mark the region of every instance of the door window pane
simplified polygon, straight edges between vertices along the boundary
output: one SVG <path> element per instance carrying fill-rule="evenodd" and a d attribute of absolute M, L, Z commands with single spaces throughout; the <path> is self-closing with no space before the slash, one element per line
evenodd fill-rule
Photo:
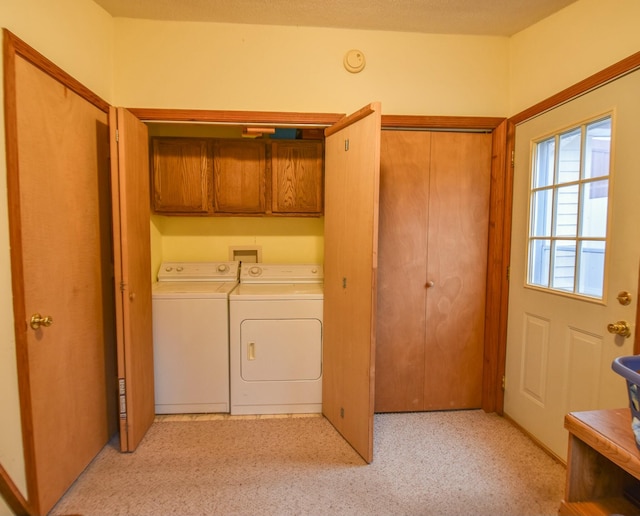
<path fill-rule="evenodd" d="M 574 286 L 576 262 L 576 241 L 566 240 L 557 240 L 552 243 L 553 256 L 553 264 L 552 287 L 569 292 L 574 292 Z"/>
<path fill-rule="evenodd" d="M 602 238 L 606 237 L 606 233 L 608 216 L 608 180 L 601 180 L 585 183 L 583 186 L 583 192 L 581 206 L 581 213 L 580 236 L 585 237 L 598 237 Z"/>
<path fill-rule="evenodd" d="M 580 168 L 581 130 L 577 129 L 560 135 L 558 166 L 558 178 L 557 183 L 563 183 L 575 181 L 579 178 Z"/>
<path fill-rule="evenodd" d="M 535 142 L 530 198 L 530 217 L 527 284 L 534 286 L 593 298 L 602 299 L 605 273 L 605 261 L 609 206 L 612 121 L 610 116 L 606 116 L 558 133 Z"/>
<path fill-rule="evenodd" d="M 555 222 L 554 231 L 554 236 L 577 236 L 578 195 L 579 191 L 578 184 L 565 187 L 561 187 L 557 189 L 557 201 Z"/>
<path fill-rule="evenodd" d="M 555 138 L 551 138 L 537 144 L 536 149 L 536 160 L 533 178 L 533 187 L 536 188 L 552 185 L 554 181 L 553 177 L 555 166 L 554 167 L 555 155 Z"/>
<path fill-rule="evenodd" d="M 584 178 L 592 178 L 609 176 L 611 137 L 611 118 L 606 119 L 592 124 L 587 127 L 585 145 L 586 149 L 585 154 Z"/>
<path fill-rule="evenodd" d="M 533 205 L 531 229 L 532 236 L 550 236 L 551 234 L 552 206 L 553 190 L 549 189 L 533 192 L 532 207 Z"/>
<path fill-rule="evenodd" d="M 551 247 L 550 240 L 546 239 L 542 240 L 533 240 L 530 245 L 529 252 L 529 274 L 528 283 L 534 285 L 544 287 L 549 287 L 550 255 L 550 249 Z"/>
<path fill-rule="evenodd" d="M 583 241 L 580 245 L 580 269 L 586 272 L 580 276 L 578 288 L 578 293 L 592 297 L 601 298 L 603 294 L 604 276 L 604 265 L 605 245 L 605 241 Z"/>

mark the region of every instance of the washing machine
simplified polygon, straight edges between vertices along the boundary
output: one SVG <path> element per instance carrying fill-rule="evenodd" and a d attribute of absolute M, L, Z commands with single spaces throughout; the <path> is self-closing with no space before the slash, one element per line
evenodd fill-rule
<path fill-rule="evenodd" d="M 229 326 L 228 295 L 237 286 L 239 277 L 239 262 L 166 262 L 161 264 L 156 281 L 152 287 L 152 301 L 155 395 L 155 412 L 159 414 L 229 412 Z"/>
<path fill-rule="evenodd" d="M 253 264 L 242 265 L 239 284 L 229 295 L 231 414 L 320 413 L 322 408 L 323 279 L 323 267 L 316 264 Z"/>

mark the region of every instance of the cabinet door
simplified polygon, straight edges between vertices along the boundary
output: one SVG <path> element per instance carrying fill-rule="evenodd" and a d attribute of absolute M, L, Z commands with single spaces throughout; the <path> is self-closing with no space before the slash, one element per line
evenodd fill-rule
<path fill-rule="evenodd" d="M 153 140 L 153 207 L 155 212 L 166 213 L 208 214 L 212 209 L 212 177 L 210 161 L 207 149 L 207 140 L 203 139 L 183 138 L 158 138 Z"/>
<path fill-rule="evenodd" d="M 308 214 L 321 215 L 323 208 L 322 187 L 323 175 L 323 141 L 285 141 L 279 142 L 273 141 L 272 146 L 272 212 L 282 214 Z"/>
<path fill-rule="evenodd" d="M 213 144 L 214 207 L 214 211 L 218 213 L 255 214 L 265 213 L 267 204 L 265 192 L 266 178 L 266 142 L 247 140 L 216 140 Z"/>

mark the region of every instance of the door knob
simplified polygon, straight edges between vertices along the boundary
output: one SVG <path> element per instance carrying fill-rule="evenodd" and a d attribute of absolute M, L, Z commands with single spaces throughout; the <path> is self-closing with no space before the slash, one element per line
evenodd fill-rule
<path fill-rule="evenodd" d="M 620 335 L 627 338 L 631 335 L 631 329 L 627 321 L 620 321 L 608 324 L 607 328 L 608 332 L 613 334 Z"/>
<path fill-rule="evenodd" d="M 41 316 L 38 312 L 32 315 L 30 321 L 30 325 L 32 329 L 36 330 L 40 328 L 40 326 L 48 327 L 53 324 L 53 320 L 51 316 Z"/>

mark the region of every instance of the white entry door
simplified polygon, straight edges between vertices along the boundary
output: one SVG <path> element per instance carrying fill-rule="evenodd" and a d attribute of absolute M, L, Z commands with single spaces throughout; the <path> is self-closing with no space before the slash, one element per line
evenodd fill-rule
<path fill-rule="evenodd" d="M 640 131 L 640 72 L 637 71 L 524 123 L 516 127 L 513 218 L 504 409 L 505 413 L 560 458 L 567 459 L 567 433 L 562 425 L 567 412 L 628 406 L 624 380 L 610 369 L 614 357 L 633 354 L 633 339 L 608 333 L 608 324 L 626 320 L 635 331 L 640 243 L 637 224 L 640 219 L 640 178 L 637 154 Z M 548 203 L 541 202 L 542 193 L 536 198 L 538 207 L 549 205 L 547 226 L 539 230 L 540 235 L 550 234 L 535 242 L 537 250 L 531 254 L 528 249 L 530 219 L 537 228 L 541 218 L 530 216 L 530 195 L 536 143 L 550 140 L 549 165 L 570 146 L 570 137 L 579 149 L 589 148 L 589 152 L 576 153 L 576 167 L 596 158 L 593 149 L 601 137 L 594 131 L 588 134 L 589 123 L 611 116 L 611 156 L 608 181 L 581 185 L 569 178 L 565 186 L 546 193 Z M 559 261 L 574 256 L 568 271 L 585 270 L 596 255 L 604 259 L 601 276 L 591 271 L 596 288 L 581 281 L 562 283 Z M 589 223 L 597 229 L 587 229 L 588 223 L 577 215 L 586 204 L 595 206 L 594 199 L 598 197 L 608 205 Z M 576 200 L 573 207 L 562 206 L 556 202 L 566 194 Z M 623 291 L 631 293 L 631 303 L 624 305 L 616 297 Z M 576 222 L 572 230 L 563 229 L 561 219 L 566 216 Z M 579 132 L 570 133 L 574 127 L 583 127 L 581 141 Z M 572 238 L 563 240 L 564 231 L 573 232 Z M 602 299 L 597 299 L 598 283 L 602 288 Z M 548 263 L 551 274 L 542 267 L 539 263 Z M 542 279 L 532 273 L 537 267 Z M 552 288 L 543 287 L 546 281 Z"/>

